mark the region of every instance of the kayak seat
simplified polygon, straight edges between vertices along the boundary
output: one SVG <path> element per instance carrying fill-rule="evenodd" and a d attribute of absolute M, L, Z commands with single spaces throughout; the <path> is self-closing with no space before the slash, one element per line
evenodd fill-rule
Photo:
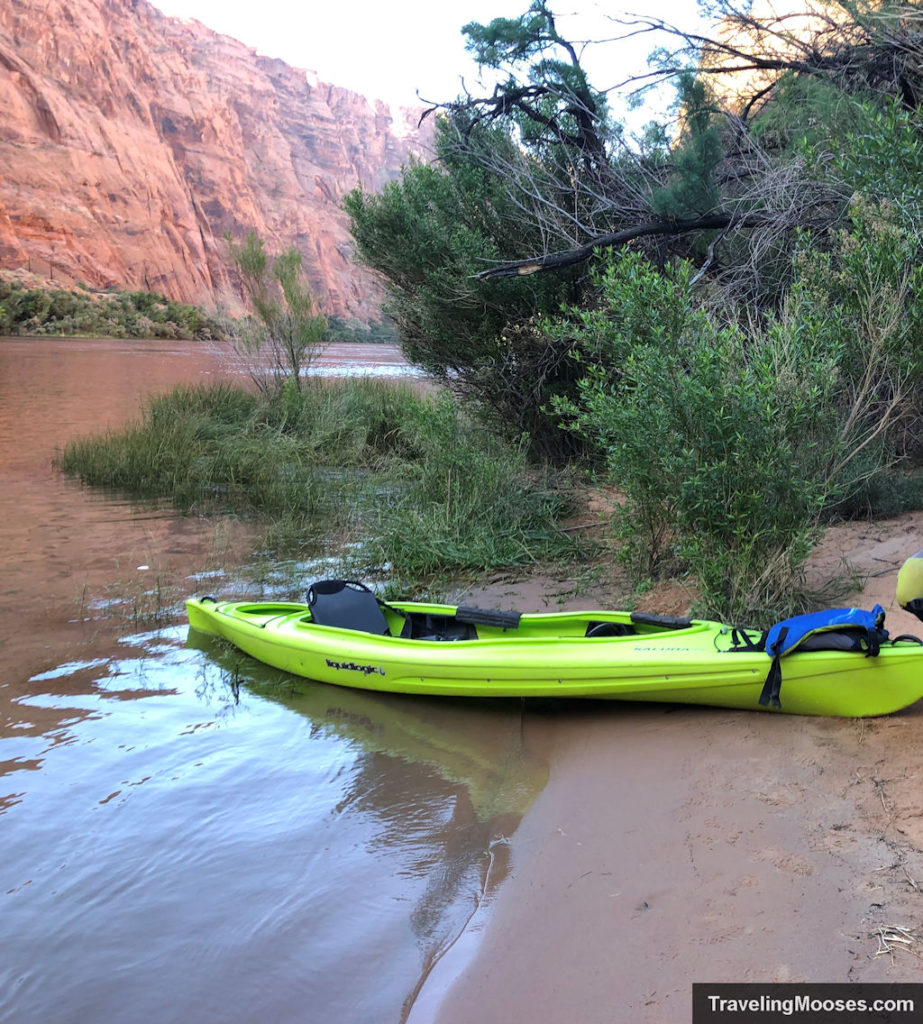
<path fill-rule="evenodd" d="M 587 625 L 585 635 L 587 638 L 598 637 L 615 637 L 622 636 L 637 635 L 637 631 L 633 626 L 629 624 L 607 621 L 590 621 Z"/>
<path fill-rule="evenodd" d="M 312 584 L 308 592 L 308 603 L 311 613 L 312 621 L 319 625 L 336 627 L 385 636 L 391 635 L 389 626 L 376 597 L 367 587 L 355 581 L 325 580 Z"/>

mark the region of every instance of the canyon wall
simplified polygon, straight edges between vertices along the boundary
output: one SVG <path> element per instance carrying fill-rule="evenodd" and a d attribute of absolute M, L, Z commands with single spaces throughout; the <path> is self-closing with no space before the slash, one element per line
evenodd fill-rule
<path fill-rule="evenodd" d="M 428 141 L 416 128 L 419 111 L 391 111 L 386 105 L 320 81 L 313 74 L 261 56 L 243 44 L 195 22 L 167 18 L 144 0 L 2 0 L 0 7 L 0 270 L 29 271 L 55 283 L 151 290 L 211 308 L 239 304 L 239 291 L 229 277 L 225 232 L 241 239 L 252 228 L 265 239 L 270 252 L 294 245 L 301 251 L 308 279 L 326 314 L 364 319 L 377 317 L 381 291 L 371 273 L 352 264 L 347 218 L 338 206 L 343 195 L 358 183 L 374 191 L 394 177 L 413 152 L 425 155 Z"/>

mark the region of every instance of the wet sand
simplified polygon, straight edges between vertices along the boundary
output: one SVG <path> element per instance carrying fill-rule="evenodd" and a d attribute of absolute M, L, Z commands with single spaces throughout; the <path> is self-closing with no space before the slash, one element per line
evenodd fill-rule
<path fill-rule="evenodd" d="M 923 750 L 923 701 L 897 715 L 865 720 L 809 718 L 686 707 L 587 705 L 553 716 L 550 780 L 510 841 L 508 876 L 430 977 L 409 1017 L 410 1024 L 491 1024 L 508 1021 L 665 1024 L 690 1020 L 693 981 L 923 981 L 923 790 L 916 775 Z M 847 560 L 866 577 L 863 588 L 837 604 L 884 605 L 891 633 L 923 634 L 923 624 L 900 610 L 893 599 L 897 571 L 904 559 L 923 547 L 923 514 L 916 513 L 884 523 L 842 525 L 830 532 L 811 560 L 811 577 L 820 583 Z M 517 586 L 498 584 L 472 596 L 528 611 L 561 604 L 548 581 Z M 593 592 L 565 603 L 574 607 L 613 602 Z M 682 593 L 661 594 L 664 602 L 682 603 Z"/>

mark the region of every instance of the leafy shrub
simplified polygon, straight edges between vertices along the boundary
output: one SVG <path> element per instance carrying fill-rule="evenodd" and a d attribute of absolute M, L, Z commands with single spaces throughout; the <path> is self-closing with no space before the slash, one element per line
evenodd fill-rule
<path fill-rule="evenodd" d="M 610 318 L 592 317 L 594 335 L 586 343 L 595 361 L 582 383 L 579 407 L 569 407 L 578 425 L 604 447 L 612 479 L 626 497 L 618 515 L 625 556 L 640 579 L 681 563 L 694 575 L 705 595 L 707 612 L 732 619 L 778 607 L 789 597 L 828 492 L 823 470 L 831 428 L 830 391 L 834 377 L 809 338 L 781 323 L 750 339 L 736 326 L 723 324 L 690 302 L 689 267 L 681 264 L 673 275 L 661 275 L 638 257 L 628 257 L 608 270 L 602 283 Z"/>

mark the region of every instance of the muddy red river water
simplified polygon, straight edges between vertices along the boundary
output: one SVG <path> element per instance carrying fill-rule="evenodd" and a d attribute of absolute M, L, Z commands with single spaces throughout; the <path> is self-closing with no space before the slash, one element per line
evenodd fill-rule
<path fill-rule="evenodd" d="M 269 1021 L 397 1022 L 406 1018 L 431 972 L 503 879 L 506 841 L 547 776 L 538 735 L 532 750 L 517 705 L 484 707 L 364 694 L 289 679 L 214 646 L 190 644 L 182 611 L 182 597 L 194 592 L 271 592 L 274 567 L 254 558 L 252 535 L 239 523 L 177 515 L 171 508 L 89 489 L 57 472 L 52 460 L 63 443 L 133 419 L 144 397 L 177 384 L 235 373 L 221 349 L 194 343 L 0 338 L 0 917 L 4 938 L 0 969 L 0 1019 L 16 1024 L 198 1024 Z M 329 349 L 316 369 L 327 375 L 362 372 L 401 377 L 407 372 L 398 352 L 378 345 Z"/>

